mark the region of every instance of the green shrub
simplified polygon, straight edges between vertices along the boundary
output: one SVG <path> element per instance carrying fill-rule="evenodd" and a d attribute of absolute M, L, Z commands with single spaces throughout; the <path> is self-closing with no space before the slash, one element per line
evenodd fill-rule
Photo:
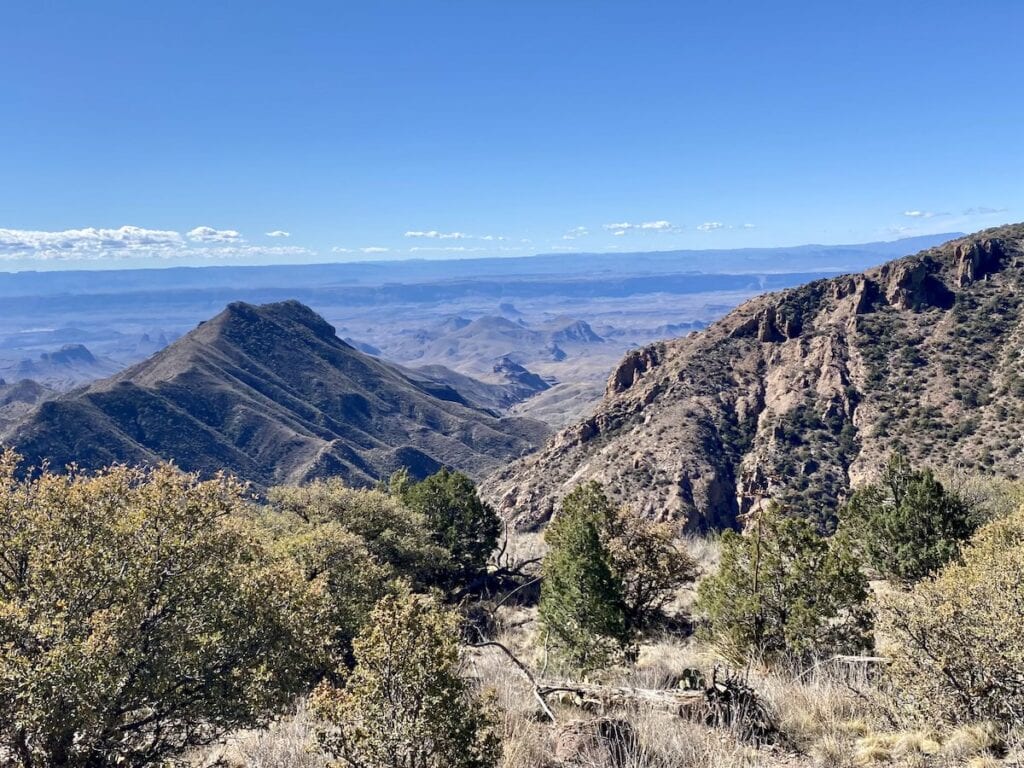
<path fill-rule="evenodd" d="M 6 765 L 80 767 L 158 764 L 193 745 L 209 742 L 230 730 L 258 726 L 290 704 L 322 661 L 326 633 L 321 585 L 305 580 L 291 561 L 270 553 L 246 519 L 243 488 L 224 477 L 206 483 L 167 466 L 150 471 L 115 467 L 91 477 L 42 474 L 32 481 L 17 479 L 17 457 L 8 451 L 0 459 L 0 750 Z"/>
<path fill-rule="evenodd" d="M 369 621 L 355 641 L 356 666 L 341 689 L 324 683 L 313 696 L 313 711 L 327 723 L 319 736 L 325 749 L 351 768 L 380 768 L 384 766 L 414 766 L 418 768 L 490 768 L 497 764 L 501 750 L 493 706 L 473 695 L 461 673 L 458 645 L 458 619 L 453 612 L 440 608 L 434 599 L 404 590 L 380 600 Z"/>
<path fill-rule="evenodd" d="M 955 721 L 992 720 L 1018 724 L 1024 717 L 1024 593 L 1024 509 L 983 526 L 963 550 L 961 562 L 950 563 L 933 578 L 924 579 L 909 591 L 889 595 L 881 600 L 879 627 L 886 646 L 882 651 L 892 658 L 888 670 L 895 696 L 925 716 Z"/>
<path fill-rule="evenodd" d="M 705 631 L 723 651 L 737 658 L 761 657 L 771 661 L 787 658 L 803 659 L 840 652 L 853 652 L 868 646 L 870 622 L 865 605 L 868 585 L 856 559 L 838 541 L 820 536 L 809 521 L 785 517 L 776 506 L 763 510 L 745 533 L 725 532 L 721 538 L 721 563 L 718 571 L 700 584 L 696 609 L 705 621 Z"/>
<path fill-rule="evenodd" d="M 281 516 L 275 523 L 282 536 L 305 527 L 315 540 L 317 530 L 338 527 L 358 537 L 376 564 L 388 568 L 388 578 L 405 578 L 421 586 L 435 583 L 446 568 L 447 551 L 432 541 L 429 525 L 423 515 L 404 506 L 401 501 L 380 490 L 353 489 L 336 479 L 312 482 L 301 486 L 282 486 L 271 489 L 268 496 L 272 509 Z"/>
<path fill-rule="evenodd" d="M 539 615 L 545 640 L 571 664 L 585 671 L 599 669 L 610 663 L 625 647 L 629 639 L 623 582 L 614 574 L 610 554 L 603 540 L 602 531 L 607 512 L 607 500 L 597 483 L 578 487 L 564 498 L 561 511 L 547 527 L 544 538 L 550 549 L 543 562 Z"/>
<path fill-rule="evenodd" d="M 664 607 L 684 584 L 693 582 L 697 575 L 697 565 L 684 548 L 679 545 L 676 535 L 676 527 L 667 523 L 655 523 L 641 518 L 626 507 L 612 505 L 598 484 L 594 483 L 586 487 L 587 502 L 599 514 L 601 541 L 606 551 L 612 574 L 622 584 L 622 601 L 628 626 L 632 630 L 643 631 L 649 628 L 661 614 Z"/>
<path fill-rule="evenodd" d="M 935 571 L 957 555 L 961 544 L 977 527 L 977 514 L 960 496 L 945 489 L 929 470 L 913 470 L 905 459 L 895 455 L 887 466 L 879 483 L 866 486 L 854 492 L 840 514 L 845 536 L 849 536 L 864 560 L 886 578 L 902 582 L 913 582 Z"/>
<path fill-rule="evenodd" d="M 412 484 L 396 479 L 392 482 L 392 487 L 406 506 L 423 517 L 435 543 L 448 552 L 447 586 L 466 585 L 484 570 L 489 557 L 496 547 L 502 524 L 495 510 L 479 498 L 474 483 L 464 474 L 443 469 L 418 483 Z"/>

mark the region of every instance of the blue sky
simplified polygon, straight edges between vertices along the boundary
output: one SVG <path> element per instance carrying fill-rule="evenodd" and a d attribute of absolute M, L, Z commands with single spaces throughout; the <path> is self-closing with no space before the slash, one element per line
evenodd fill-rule
<path fill-rule="evenodd" d="M 556 251 L 652 250 L 875 240 L 922 233 L 975 229 L 1024 218 L 1024 58 L 1009 31 L 1024 28 L 1024 4 L 1016 0 L 807 2 L 383 1 L 343 2 L 51 2 L 20 0 L 0 4 L 0 269 L 514 255 Z"/>

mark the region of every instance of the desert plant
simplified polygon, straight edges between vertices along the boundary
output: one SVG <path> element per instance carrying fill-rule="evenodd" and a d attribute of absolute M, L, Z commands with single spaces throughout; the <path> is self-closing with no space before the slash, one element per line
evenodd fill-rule
<path fill-rule="evenodd" d="M 610 560 L 612 572 L 621 582 L 623 589 L 623 603 L 629 627 L 642 632 L 650 626 L 682 586 L 695 580 L 698 572 L 697 564 L 677 538 L 677 528 L 671 524 L 651 522 L 640 517 L 627 508 L 608 505 L 601 528 L 602 539 Z"/>
<path fill-rule="evenodd" d="M 259 725 L 290 704 L 323 654 L 324 606 L 319 585 L 305 580 L 291 561 L 268 552 L 245 518 L 243 488 L 224 476 L 204 483 L 169 466 L 148 471 L 115 467 L 90 477 L 42 472 L 34 480 L 18 479 L 18 457 L 7 451 L 0 459 L 0 702 L 0 753 L 17 766 L 155 765 L 193 745 L 208 742 L 229 730 Z"/>
<path fill-rule="evenodd" d="M 842 535 L 849 537 L 866 562 L 886 578 L 905 583 L 912 583 L 935 571 L 957 555 L 961 544 L 976 529 L 978 516 L 969 504 L 958 495 L 947 490 L 928 469 L 914 470 L 905 459 L 897 455 L 890 460 L 879 483 L 865 486 L 855 491 L 841 512 Z"/>
<path fill-rule="evenodd" d="M 328 674 L 340 664 L 351 664 L 352 641 L 378 600 L 386 593 L 390 581 L 395 575 L 394 570 L 379 562 L 370 554 L 364 541 L 334 521 L 304 524 L 289 518 L 279 522 L 272 530 L 274 549 L 294 561 L 308 582 L 317 584 L 325 593 L 327 615 L 326 622 L 330 628 L 328 660 L 322 671 Z"/>
<path fill-rule="evenodd" d="M 623 583 L 613 572 L 610 554 L 602 539 L 602 530 L 606 517 L 603 494 L 597 484 L 588 484 L 577 488 L 564 498 L 560 512 L 546 529 L 545 537 L 549 550 L 543 561 L 539 615 L 546 643 L 551 643 L 567 661 L 584 670 L 598 669 L 608 664 L 626 645 L 630 637 L 626 614 Z"/>
<path fill-rule="evenodd" d="M 963 550 L 962 561 L 948 564 L 936 577 L 923 580 L 910 590 L 885 596 L 881 601 L 880 628 L 891 662 L 889 669 L 894 695 L 928 716 L 961 722 L 983 720 L 1019 722 L 1024 716 L 1024 604 L 1024 510 L 985 525 Z"/>
<path fill-rule="evenodd" d="M 471 479 L 462 473 L 443 469 L 417 483 L 392 479 L 391 487 L 407 507 L 423 517 L 431 533 L 434 543 L 444 548 L 448 555 L 448 572 L 444 581 L 448 587 L 466 584 L 483 571 L 489 557 L 496 547 L 501 528 L 501 520 L 492 507 L 481 500 Z"/>
<path fill-rule="evenodd" d="M 700 584 L 696 609 L 705 622 L 704 631 L 725 651 L 741 659 L 759 655 L 770 661 L 786 657 L 797 659 L 864 648 L 869 642 L 870 615 L 866 609 L 867 582 L 856 559 L 840 542 L 820 536 L 809 521 L 788 517 L 775 505 L 758 512 L 744 534 L 728 531 L 721 536 L 721 561 L 719 570 Z"/>
<path fill-rule="evenodd" d="M 375 563 L 388 569 L 390 578 L 404 578 L 422 586 L 428 585 L 438 580 L 447 556 L 446 550 L 432 541 L 429 525 L 423 515 L 406 507 L 401 501 L 384 491 L 350 488 L 338 479 L 328 479 L 297 486 L 280 486 L 271 489 L 268 494 L 271 509 L 282 517 L 274 523 L 284 534 L 310 526 L 316 529 L 326 526 L 335 526 L 358 537 Z"/>
<path fill-rule="evenodd" d="M 489 768 L 497 763 L 501 749 L 493 706 L 474 695 L 468 682 L 461 676 L 457 615 L 443 608 L 430 596 L 412 594 L 406 587 L 382 599 L 355 643 L 356 665 L 342 688 L 323 683 L 314 694 L 312 708 L 326 723 L 319 736 L 325 749 L 351 768 Z"/>

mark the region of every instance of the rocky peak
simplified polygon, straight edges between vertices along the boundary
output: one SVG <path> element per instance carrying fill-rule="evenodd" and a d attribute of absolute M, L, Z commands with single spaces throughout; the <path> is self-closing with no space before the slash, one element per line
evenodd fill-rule
<path fill-rule="evenodd" d="M 555 434 L 543 450 L 496 473 L 483 489 L 521 528 L 542 524 L 561 497 L 579 483 L 595 478 L 638 513 L 652 518 L 685 520 L 692 529 L 734 524 L 741 511 L 770 497 L 812 515 L 826 528 L 852 484 L 873 475 L 894 450 L 938 469 L 955 464 L 1024 478 L 1018 447 L 1024 442 L 1024 374 L 1019 369 L 1019 351 L 1024 344 L 1024 268 L 1023 224 L 989 230 L 868 270 L 753 299 L 702 331 L 628 353 L 610 376 L 603 402 L 590 417 Z"/>

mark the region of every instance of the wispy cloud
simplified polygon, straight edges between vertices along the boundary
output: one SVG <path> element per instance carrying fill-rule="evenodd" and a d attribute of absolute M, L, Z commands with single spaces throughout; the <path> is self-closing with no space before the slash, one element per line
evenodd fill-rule
<path fill-rule="evenodd" d="M 150 229 L 134 226 L 124 226 L 115 229 L 89 228 L 54 231 L 0 229 L 0 261 L 89 261 L 134 259 L 251 260 L 314 258 L 319 254 L 314 250 L 299 246 L 270 246 L 247 244 L 235 230 L 218 230 L 208 227 L 198 227 L 184 234 L 175 231 Z"/>
<path fill-rule="evenodd" d="M 716 221 L 708 221 L 696 226 L 696 229 L 703 232 L 713 231 L 725 228 L 726 224 Z"/>
<path fill-rule="evenodd" d="M 267 237 L 276 238 L 286 238 L 290 237 L 290 232 L 285 231 L 281 230 L 274 230 L 269 232 L 265 233 Z"/>
<path fill-rule="evenodd" d="M 0 229 L 0 259 L 66 260 L 112 258 L 125 258 L 147 252 L 157 255 L 173 255 L 186 245 L 180 232 L 148 229 L 134 226 L 123 226 L 116 229 L 97 228 L 93 227 L 56 231 Z"/>
<path fill-rule="evenodd" d="M 369 246 L 367 247 L 363 247 L 359 249 L 361 253 L 368 254 L 372 254 L 385 253 L 390 251 L 390 249 L 386 247 L 376 246 Z"/>
<path fill-rule="evenodd" d="M 983 215 L 987 215 L 1006 212 L 1008 208 L 996 208 L 985 206 L 978 206 L 965 209 L 963 215 L 968 216 Z"/>
<path fill-rule="evenodd" d="M 937 217 L 948 216 L 951 214 L 947 212 L 938 212 L 912 209 L 914 210 L 906 210 L 902 213 L 905 217 L 921 219 L 929 219 Z"/>
<path fill-rule="evenodd" d="M 418 230 L 405 231 L 404 237 L 411 238 L 442 239 L 443 240 L 453 239 L 458 240 L 470 237 L 468 234 L 456 231 L 452 232 L 442 232 L 435 230 L 424 231 Z"/>
<path fill-rule="evenodd" d="M 589 232 L 588 228 L 584 226 L 577 226 L 566 232 L 562 237 L 563 240 L 574 240 L 579 238 L 588 236 Z"/>
<path fill-rule="evenodd" d="M 460 253 L 481 252 L 486 252 L 488 248 L 478 247 L 456 246 L 416 246 L 409 249 L 409 253 L 432 252 L 456 252 Z"/>
<path fill-rule="evenodd" d="M 239 232 L 234 230 L 220 230 L 207 226 L 198 226 L 186 233 L 187 238 L 193 242 L 210 243 L 236 243 L 244 241 Z"/>
<path fill-rule="evenodd" d="M 621 236 L 632 231 L 678 231 L 669 221 L 662 220 L 635 223 L 629 222 L 612 223 L 603 225 L 604 230 L 612 231 L 614 235 Z"/>

